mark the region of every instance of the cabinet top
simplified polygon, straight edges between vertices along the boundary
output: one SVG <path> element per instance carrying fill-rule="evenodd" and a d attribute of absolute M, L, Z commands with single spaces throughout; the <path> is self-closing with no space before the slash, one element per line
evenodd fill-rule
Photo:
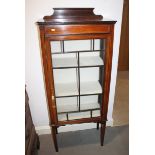
<path fill-rule="evenodd" d="M 40 25 L 55 25 L 78 24 L 112 24 L 116 23 L 116 21 L 103 18 L 103 16 L 101 15 L 95 15 L 93 11 L 95 9 L 93 8 L 53 8 L 54 12 L 52 15 L 48 16 L 44 16 L 44 18 L 43 19 L 38 21 L 37 24 Z"/>

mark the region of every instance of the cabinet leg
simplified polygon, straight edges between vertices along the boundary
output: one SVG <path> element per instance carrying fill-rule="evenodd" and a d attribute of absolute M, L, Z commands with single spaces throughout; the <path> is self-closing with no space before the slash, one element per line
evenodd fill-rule
<path fill-rule="evenodd" d="M 58 147 L 57 142 L 56 131 L 57 127 L 53 126 L 52 127 L 52 133 L 54 145 L 56 152 L 58 152 Z"/>
<path fill-rule="evenodd" d="M 104 140 L 105 131 L 106 125 L 106 121 L 105 123 L 101 123 L 101 131 L 100 135 L 101 141 L 101 146 L 103 146 Z"/>
<path fill-rule="evenodd" d="M 40 149 L 40 145 L 39 136 L 37 134 L 37 149 Z"/>
<path fill-rule="evenodd" d="M 97 130 L 99 130 L 99 122 L 97 122 Z"/>

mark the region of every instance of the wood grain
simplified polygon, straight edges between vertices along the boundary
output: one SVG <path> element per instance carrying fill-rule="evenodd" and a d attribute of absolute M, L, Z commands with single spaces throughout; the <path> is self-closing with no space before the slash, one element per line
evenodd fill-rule
<path fill-rule="evenodd" d="M 110 31 L 110 25 L 106 24 L 108 25 L 59 25 L 55 26 L 55 25 L 50 26 L 46 26 L 45 29 L 45 33 L 47 33 L 48 35 L 52 34 L 50 35 L 61 34 L 61 35 L 68 34 L 84 34 L 99 33 L 109 33 Z"/>

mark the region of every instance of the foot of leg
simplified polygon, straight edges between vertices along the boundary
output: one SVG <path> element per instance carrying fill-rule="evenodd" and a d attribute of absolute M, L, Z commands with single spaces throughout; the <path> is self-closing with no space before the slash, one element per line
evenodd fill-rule
<path fill-rule="evenodd" d="M 40 145 L 39 136 L 37 136 L 37 149 L 40 149 Z"/>
<path fill-rule="evenodd" d="M 101 123 L 101 136 L 100 134 L 101 138 L 101 146 L 103 146 L 104 141 L 104 137 L 105 133 L 106 123 Z"/>
<path fill-rule="evenodd" d="M 54 126 L 52 126 L 52 132 L 53 140 L 56 152 L 58 152 L 57 137 L 56 136 L 56 127 Z"/>

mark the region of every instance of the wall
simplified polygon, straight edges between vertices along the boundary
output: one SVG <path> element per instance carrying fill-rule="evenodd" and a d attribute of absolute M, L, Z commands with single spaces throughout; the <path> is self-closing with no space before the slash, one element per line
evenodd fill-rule
<path fill-rule="evenodd" d="M 108 121 L 112 123 L 112 116 L 114 99 L 116 79 L 117 70 L 118 56 L 119 49 L 120 35 L 122 15 L 123 0 L 66 0 L 26 0 L 26 51 L 25 55 L 26 61 L 25 69 L 26 73 L 25 82 L 26 83 L 30 101 L 30 107 L 32 115 L 33 120 L 35 125 L 39 129 L 43 129 L 47 127 L 49 123 L 46 99 L 45 95 L 42 68 L 40 56 L 40 48 L 38 31 L 37 27 L 35 23 L 38 19 L 40 19 L 45 15 L 51 15 L 53 12 L 52 8 L 57 7 L 95 7 L 95 14 L 102 14 L 104 17 L 112 19 L 117 20 L 117 22 L 115 26 L 114 47 L 112 74 L 111 79 L 110 96 L 108 112 Z M 61 131 L 71 130 L 75 130 L 79 128 L 90 128 L 95 126 L 86 124 L 84 125 L 76 125 L 71 128 L 60 128 Z"/>

